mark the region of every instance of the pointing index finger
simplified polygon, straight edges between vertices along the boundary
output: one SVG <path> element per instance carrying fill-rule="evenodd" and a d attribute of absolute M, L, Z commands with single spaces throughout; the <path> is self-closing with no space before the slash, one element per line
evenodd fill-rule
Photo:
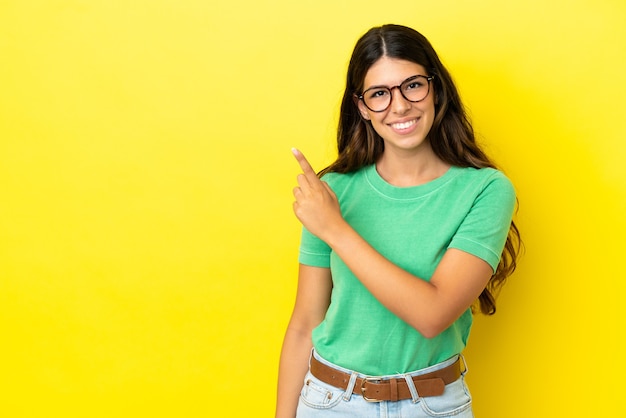
<path fill-rule="evenodd" d="M 311 176 L 311 175 L 317 178 L 317 174 L 309 163 L 305 156 L 297 149 L 296 148 L 292 148 L 292 152 L 298 162 L 304 173 L 307 177 Z"/>

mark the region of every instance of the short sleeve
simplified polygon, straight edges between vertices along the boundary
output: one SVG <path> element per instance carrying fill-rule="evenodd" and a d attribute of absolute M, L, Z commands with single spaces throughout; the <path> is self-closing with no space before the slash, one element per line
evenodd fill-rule
<path fill-rule="evenodd" d="M 299 254 L 299 262 L 302 264 L 315 267 L 319 267 L 330 268 L 330 257 L 331 249 L 326 243 L 312 234 L 305 228 L 303 226 L 302 230 Z"/>
<path fill-rule="evenodd" d="M 475 199 L 471 208 L 453 238 L 448 248 L 456 248 L 474 255 L 486 261 L 492 268 L 494 272 L 498 266 L 510 227 L 516 200 L 515 190 L 509 179 L 502 172 L 494 171 L 492 176 L 487 178 L 482 189 Z"/>

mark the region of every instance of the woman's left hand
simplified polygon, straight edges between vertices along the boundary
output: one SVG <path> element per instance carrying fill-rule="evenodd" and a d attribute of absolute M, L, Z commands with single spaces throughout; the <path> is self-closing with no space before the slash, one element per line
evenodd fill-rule
<path fill-rule="evenodd" d="M 293 193 L 296 200 L 293 204 L 293 209 L 296 216 L 307 230 L 319 238 L 327 242 L 330 234 L 339 226 L 345 222 L 342 216 L 338 200 L 335 194 L 327 183 L 320 180 L 315 172 L 303 154 L 298 149 L 291 149 L 303 172 L 297 176 L 298 187 L 294 188 Z"/>

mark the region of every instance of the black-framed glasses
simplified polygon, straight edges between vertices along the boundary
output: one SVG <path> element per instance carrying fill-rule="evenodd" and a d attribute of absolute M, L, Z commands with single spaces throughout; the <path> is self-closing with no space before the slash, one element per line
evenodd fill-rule
<path fill-rule="evenodd" d="M 422 101 L 428 96 L 430 89 L 430 83 L 434 78 L 434 76 L 416 75 L 408 78 L 399 85 L 391 87 L 383 86 L 374 86 L 369 88 L 357 97 L 362 101 L 368 109 L 374 112 L 383 112 L 390 106 L 392 99 L 392 91 L 397 88 L 401 94 L 406 100 L 414 103 Z"/>

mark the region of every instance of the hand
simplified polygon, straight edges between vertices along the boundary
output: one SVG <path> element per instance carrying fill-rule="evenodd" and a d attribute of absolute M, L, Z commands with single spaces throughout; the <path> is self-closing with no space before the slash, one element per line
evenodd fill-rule
<path fill-rule="evenodd" d="M 293 193 L 296 200 L 293 205 L 294 213 L 307 230 L 319 238 L 327 242 L 329 234 L 333 232 L 344 221 L 341 212 L 338 200 L 335 194 L 327 183 L 320 180 L 311 166 L 303 154 L 298 150 L 294 148 L 292 151 L 303 172 L 297 176 L 298 187 L 294 188 Z"/>

